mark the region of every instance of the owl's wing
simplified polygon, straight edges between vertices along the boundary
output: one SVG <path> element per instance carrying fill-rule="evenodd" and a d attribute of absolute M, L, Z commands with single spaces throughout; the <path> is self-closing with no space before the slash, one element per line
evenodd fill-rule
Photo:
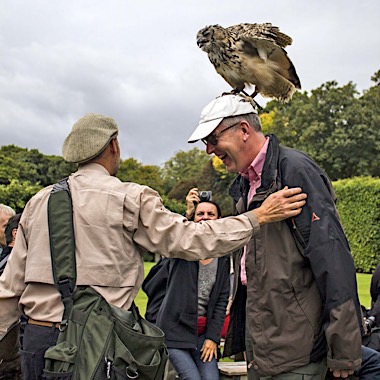
<path fill-rule="evenodd" d="M 240 38 L 248 41 L 252 41 L 266 40 L 280 47 L 284 48 L 287 46 L 292 44 L 292 38 L 285 34 L 281 32 L 278 27 L 274 26 L 270 23 L 259 24 L 242 23 L 226 28 L 229 32 L 235 34 Z"/>
<path fill-rule="evenodd" d="M 278 27 L 273 26 L 269 23 L 261 24 L 254 24 L 242 23 L 226 28 L 228 32 L 232 34 L 236 40 L 240 50 L 248 57 L 256 57 L 258 56 L 274 70 L 292 83 L 293 83 L 296 88 L 301 88 L 301 84 L 293 64 L 287 54 L 284 48 L 292 43 L 292 38 L 280 32 Z"/>

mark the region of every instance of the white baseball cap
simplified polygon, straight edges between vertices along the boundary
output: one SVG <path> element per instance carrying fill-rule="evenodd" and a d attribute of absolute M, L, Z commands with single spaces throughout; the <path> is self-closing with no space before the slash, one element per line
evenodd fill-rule
<path fill-rule="evenodd" d="M 251 98 L 240 95 L 228 94 L 218 97 L 209 103 L 202 111 L 200 118 L 199 124 L 188 140 L 188 143 L 192 143 L 208 136 L 220 123 L 224 118 L 228 117 L 253 113 L 257 114 L 257 111 L 254 106 Z"/>

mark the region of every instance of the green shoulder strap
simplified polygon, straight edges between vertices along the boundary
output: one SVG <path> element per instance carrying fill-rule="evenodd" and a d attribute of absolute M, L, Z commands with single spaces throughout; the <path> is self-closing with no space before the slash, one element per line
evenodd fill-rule
<path fill-rule="evenodd" d="M 52 266 L 54 282 L 61 295 L 62 301 L 64 305 L 64 311 L 60 330 L 65 329 L 71 310 L 73 303 L 72 298 L 76 282 L 76 271 L 75 244 L 73 223 L 72 200 L 67 177 L 54 185 L 48 201 L 48 222 L 50 247 Z"/>

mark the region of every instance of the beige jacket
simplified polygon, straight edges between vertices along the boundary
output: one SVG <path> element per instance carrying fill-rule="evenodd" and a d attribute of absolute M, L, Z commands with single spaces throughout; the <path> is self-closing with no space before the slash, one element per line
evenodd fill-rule
<path fill-rule="evenodd" d="M 225 218 L 217 221 L 197 223 L 190 222 L 182 216 L 168 211 L 163 205 L 159 194 L 150 188 L 133 183 L 124 183 L 115 177 L 109 175 L 105 168 L 97 164 L 86 164 L 68 178 L 72 195 L 74 224 L 76 245 L 77 285 L 90 285 L 103 295 L 108 302 L 122 308 L 129 308 L 143 281 L 143 266 L 142 253 L 148 251 L 166 256 L 195 260 L 224 255 L 246 244 L 260 228 L 253 214 Z M 37 193 L 28 203 L 23 213 L 18 231 L 16 242 L 4 273 L 0 279 L 0 337 L 5 334 L 8 327 L 19 318 L 20 312 L 36 320 L 57 322 L 61 321 L 63 306 L 58 292 L 53 285 L 47 218 L 47 203 L 51 189 L 51 185 Z"/>

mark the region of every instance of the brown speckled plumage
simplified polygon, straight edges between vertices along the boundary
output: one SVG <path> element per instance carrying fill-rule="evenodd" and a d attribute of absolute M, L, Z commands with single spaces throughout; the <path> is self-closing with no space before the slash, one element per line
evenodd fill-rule
<path fill-rule="evenodd" d="M 207 53 L 210 60 L 216 70 L 233 88 L 237 92 L 243 91 L 246 85 L 255 85 L 254 97 L 258 92 L 263 96 L 277 99 L 284 102 L 289 101 L 296 90 L 301 88 L 301 84 L 295 69 L 284 48 L 292 43 L 292 39 L 284 33 L 280 32 L 278 27 L 273 26 L 269 23 L 261 24 L 252 24 L 244 23 L 224 28 L 219 25 L 206 26 L 197 33 L 197 43 L 200 48 Z"/>

